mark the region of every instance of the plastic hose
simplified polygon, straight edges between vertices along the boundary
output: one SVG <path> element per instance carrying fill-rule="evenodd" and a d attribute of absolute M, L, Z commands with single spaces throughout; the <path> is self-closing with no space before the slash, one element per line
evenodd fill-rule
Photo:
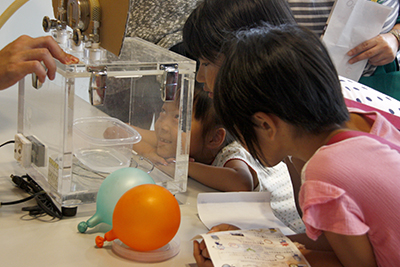
<path fill-rule="evenodd" d="M 15 0 L 2 14 L 0 17 L 0 30 L 2 27 L 13 14 L 23 5 L 30 0 Z"/>

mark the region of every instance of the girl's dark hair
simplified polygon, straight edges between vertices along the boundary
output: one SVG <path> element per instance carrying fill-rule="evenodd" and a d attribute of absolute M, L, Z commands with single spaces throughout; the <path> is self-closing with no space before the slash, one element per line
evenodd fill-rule
<path fill-rule="evenodd" d="M 214 89 L 214 107 L 219 117 L 223 118 L 223 122 L 228 131 L 247 145 L 251 154 L 258 159 L 263 158 L 263 155 L 257 155 L 257 151 L 261 151 L 255 132 L 256 126 L 252 120 L 252 116 L 257 112 L 262 112 L 266 114 L 274 114 L 287 123 L 296 126 L 298 135 L 305 132 L 315 134 L 329 129 L 335 125 L 339 125 L 348 120 L 349 116 L 342 93 L 337 73 L 327 51 L 316 35 L 307 29 L 294 25 L 288 25 L 274 26 L 265 24 L 259 27 L 238 31 L 222 50 L 226 58 L 218 73 Z"/>
<path fill-rule="evenodd" d="M 285 23 L 294 23 L 294 19 L 287 1 L 283 0 L 204 0 L 199 5 L 191 14 L 188 18 L 183 29 L 183 40 L 186 52 L 197 59 L 204 58 L 214 62 L 220 51 L 221 47 L 226 40 L 226 35 L 231 32 L 238 30 L 244 27 L 256 25 L 263 21 L 275 25 L 279 25 Z"/>
<path fill-rule="evenodd" d="M 213 100 L 209 97 L 207 92 L 203 90 L 202 84 L 196 83 L 193 100 L 193 108 L 194 118 L 200 122 L 202 126 L 202 136 L 204 137 L 212 130 L 218 127 L 223 127 L 222 121 L 218 117 L 215 112 L 213 105 Z M 232 137 L 227 132 L 223 146 L 225 146 L 234 141 Z"/>

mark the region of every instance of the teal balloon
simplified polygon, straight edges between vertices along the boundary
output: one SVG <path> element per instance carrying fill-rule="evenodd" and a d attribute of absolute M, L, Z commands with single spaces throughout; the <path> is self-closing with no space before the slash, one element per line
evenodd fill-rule
<path fill-rule="evenodd" d="M 136 186 L 144 184 L 156 184 L 149 174 L 142 170 L 131 167 L 127 167 L 115 171 L 108 175 L 102 183 L 97 194 L 96 207 L 96 213 L 89 219 L 85 222 L 80 222 L 78 225 L 79 232 L 84 233 L 89 226 L 91 228 L 100 223 L 105 223 L 112 226 L 112 219 L 115 206 L 122 195 L 130 189 Z"/>

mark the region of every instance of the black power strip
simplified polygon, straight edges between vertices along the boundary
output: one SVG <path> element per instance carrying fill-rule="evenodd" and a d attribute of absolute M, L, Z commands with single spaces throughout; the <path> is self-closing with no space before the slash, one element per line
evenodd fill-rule
<path fill-rule="evenodd" d="M 53 217 L 61 219 L 63 216 L 59 209 L 54 203 L 51 198 L 44 190 L 41 186 L 28 175 L 27 174 L 22 176 L 16 176 L 12 175 L 10 176 L 13 182 L 20 188 L 29 194 L 34 196 L 38 206 L 22 208 L 24 210 L 30 212 L 30 215 L 37 215 L 43 213 L 43 212 Z"/>

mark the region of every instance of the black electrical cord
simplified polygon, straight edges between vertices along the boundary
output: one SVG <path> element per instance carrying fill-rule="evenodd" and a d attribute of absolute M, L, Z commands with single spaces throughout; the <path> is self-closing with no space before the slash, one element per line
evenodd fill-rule
<path fill-rule="evenodd" d="M 23 199 L 7 202 L 0 202 L 0 207 L 6 205 L 12 205 L 22 203 L 35 198 L 37 205 L 32 207 L 25 207 L 21 209 L 24 211 L 29 211 L 29 215 L 36 217 L 39 215 L 47 214 L 55 218 L 61 219 L 63 216 L 61 212 L 49 196 L 43 189 L 40 185 L 35 182 L 28 174 L 21 176 L 10 175 L 11 178 L 15 185 L 31 195 Z M 10 144 L 15 143 L 15 140 L 10 140 L 1 144 L 0 143 L 0 147 Z"/>
<path fill-rule="evenodd" d="M 61 212 L 46 192 L 42 188 L 42 187 L 33 180 L 30 176 L 26 174 L 27 175 L 19 176 L 11 175 L 12 180 L 17 186 L 25 191 L 30 194 L 33 195 L 36 201 L 37 205 L 36 207 L 40 208 L 43 212 L 55 218 L 61 219 L 63 216 Z"/>
<path fill-rule="evenodd" d="M 17 204 L 28 201 L 29 200 L 35 197 L 35 195 L 33 195 L 26 197 L 26 198 L 14 201 L 8 202 L 0 202 L 0 207 L 6 205 L 10 205 Z M 9 141 L 5 142 L 1 144 L 0 143 L 0 147 L 2 147 L 8 144 L 15 143 L 14 139 Z"/>
<path fill-rule="evenodd" d="M 0 145 L 0 147 L 1 147 L 8 144 L 15 143 L 15 140 L 12 140 L 8 141 Z"/>
<path fill-rule="evenodd" d="M 20 188 L 31 196 L 18 200 L 7 202 L 0 202 L 0 207 L 4 205 L 12 205 L 22 203 L 31 199 L 35 199 L 37 205 L 30 207 L 23 207 L 22 210 L 25 211 L 29 211 L 29 215 L 36 217 L 40 215 L 46 214 L 55 218 L 62 219 L 62 213 L 43 189 L 28 175 L 19 176 L 11 175 L 10 177 L 16 186 Z"/>
<path fill-rule="evenodd" d="M 32 199 L 41 194 L 45 194 L 45 191 L 41 191 L 43 192 L 39 192 L 22 199 L 14 201 L 6 202 L 0 202 L 0 207 L 3 206 L 8 205 L 12 205 L 22 203 Z"/>

